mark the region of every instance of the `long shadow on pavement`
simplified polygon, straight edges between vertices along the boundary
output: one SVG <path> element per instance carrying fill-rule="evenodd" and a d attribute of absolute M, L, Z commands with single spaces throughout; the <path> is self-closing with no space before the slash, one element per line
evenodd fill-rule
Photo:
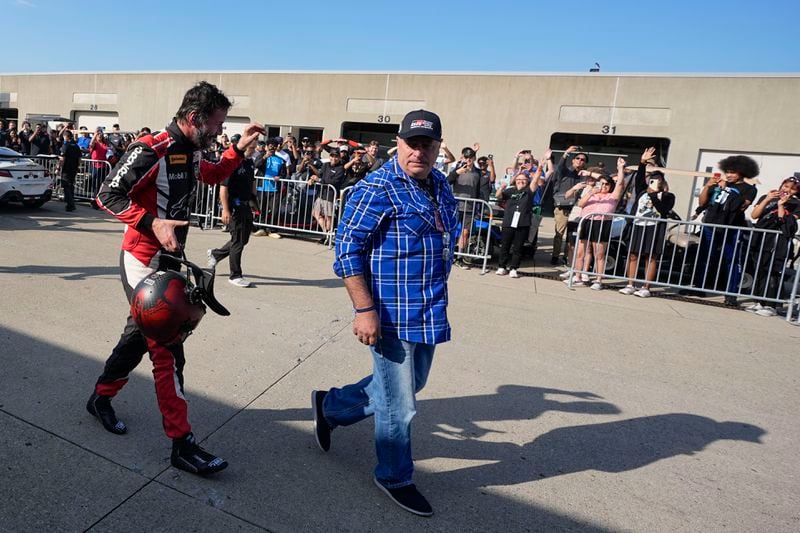
<path fill-rule="evenodd" d="M 486 487 L 513 485 L 591 469 L 607 472 L 621 472 L 642 467 L 667 457 L 698 452 L 721 438 L 757 442 L 764 430 L 741 422 L 722 422 L 689 413 L 671 413 L 610 422 L 557 428 L 529 438 L 524 444 L 500 440 L 501 434 L 484 426 L 495 423 L 533 420 L 550 411 L 596 415 L 617 415 L 621 410 L 592 393 L 506 384 L 492 394 L 421 400 L 415 427 L 415 459 L 421 462 L 446 458 L 472 462 L 448 471 L 420 468 L 418 477 L 437 506 L 438 516 L 427 522 L 396 509 L 368 483 L 373 462 L 371 421 L 334 431 L 332 452 L 324 456 L 313 443 L 309 408 L 244 409 L 191 393 L 192 382 L 187 383 L 193 421 L 213 430 L 212 445 L 231 461 L 231 468 L 208 481 L 167 469 L 166 444 L 161 436 L 161 454 L 141 449 L 141 437 L 107 435 L 84 411 L 83 404 L 102 363 L 49 342 L 0 326 L 0 348 L 5 369 L 0 374 L 0 411 L 28 425 L 36 434 L 17 441 L 5 434 L 6 457 L 23 456 L 30 442 L 59 440 L 73 448 L 76 456 L 126 470 L 146 485 L 158 474 L 155 483 L 178 491 L 227 515 L 264 528 L 318 530 L 382 529 L 449 530 L 560 530 L 605 531 L 605 527 L 491 490 Z M 0 512 L 7 524 L 20 527 L 39 516 L 63 516 L 64 527 L 89 526 L 110 513 L 126 496 L 110 501 L 107 491 L 97 502 L 75 501 L 93 491 L 106 491 L 108 481 L 86 475 L 83 462 L 43 459 L 34 465 L 13 460 L 0 476 L 4 488 L 13 492 L 28 491 L 26 504 L 0 499 Z M 117 403 L 121 417 L 145 435 L 161 425 L 150 382 L 134 375 Z M 32 471 L 55 469 L 65 485 L 42 494 L 28 489 Z M 140 519 L 170 529 L 171 515 L 157 511 Z M 186 349 L 190 364 L 195 345 Z M 574 507 L 581 510 L 580 499 L 575 498 Z"/>

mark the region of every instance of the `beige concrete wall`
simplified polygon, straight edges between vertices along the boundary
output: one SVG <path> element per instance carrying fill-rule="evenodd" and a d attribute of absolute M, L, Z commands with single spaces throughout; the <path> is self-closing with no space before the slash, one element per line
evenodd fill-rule
<path fill-rule="evenodd" d="M 670 139 L 669 165 L 676 168 L 694 169 L 700 149 L 800 154 L 800 76 L 771 76 L 519 75 L 322 73 L 126 73 L 100 74 L 0 75 L 0 93 L 16 92 L 20 118 L 27 113 L 52 113 L 68 115 L 75 110 L 89 110 L 90 104 L 73 104 L 73 93 L 117 93 L 117 105 L 97 103 L 97 111 L 117 111 L 122 129 L 135 129 L 144 125 L 159 129 L 171 119 L 186 89 L 201 78 L 216 84 L 230 96 L 244 96 L 229 113 L 269 124 L 322 127 L 326 137 L 339 136 L 342 121 L 378 122 L 378 116 L 364 100 L 389 101 L 414 101 L 442 115 L 445 139 L 454 151 L 480 140 L 484 153 L 494 153 L 499 168 L 507 164 L 519 148 L 532 148 L 537 154 L 547 147 L 553 132 L 601 134 L 603 107 L 614 108 L 616 135 L 665 137 Z M 404 110 L 403 104 L 390 104 L 392 124 L 399 124 Z M 354 100 L 348 111 L 348 99 Z"/>

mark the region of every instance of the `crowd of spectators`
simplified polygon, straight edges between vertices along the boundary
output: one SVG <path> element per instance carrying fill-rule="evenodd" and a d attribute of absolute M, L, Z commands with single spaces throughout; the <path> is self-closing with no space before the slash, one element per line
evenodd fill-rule
<path fill-rule="evenodd" d="M 667 219 L 677 217 L 672 210 L 676 200 L 662 172 L 648 167 L 658 167 L 656 148 L 647 148 L 633 167 L 620 157 L 615 172 L 609 173 L 601 163 L 590 166 L 590 153 L 577 146 L 569 146 L 557 161 L 548 149 L 537 160 L 529 148 L 518 151 L 512 163 L 498 173 L 493 154 L 481 155 L 479 142 L 462 149 L 458 159 L 443 141 L 435 167 L 444 173 L 457 197 L 493 202 L 505 208 L 501 225 L 500 252 L 497 274 L 518 278 L 524 243 L 536 244 L 542 205 L 546 196 L 552 197 L 555 227 L 550 264 L 559 267 L 573 263 L 581 273 L 570 280 L 566 271 L 561 277 L 573 286 L 602 290 L 606 252 L 610 237 L 612 213 L 635 215 L 624 232 L 628 248 L 624 268 L 629 282 L 618 292 L 645 298 L 651 296 L 651 282 L 655 280 L 658 259 L 664 245 Z M 305 136 L 298 140 L 292 134 L 259 140 L 252 156 L 257 179 L 257 211 L 262 221 L 275 226 L 284 206 L 306 193 L 310 185 L 321 184 L 310 205 L 310 216 L 320 231 L 330 233 L 335 223 L 336 202 L 342 189 L 352 186 L 385 163 L 394 150 L 383 153 L 377 140 L 361 143 L 342 138 L 315 141 Z M 770 191 L 756 200 L 756 187 L 749 183 L 760 173 L 756 162 L 745 156 L 732 156 L 718 163 L 724 174 L 708 180 L 700 193 L 697 215 L 706 222 L 733 228 L 753 227 L 780 230 L 782 237 L 767 243 L 757 242 L 772 262 L 758 266 L 762 274 L 755 281 L 757 292 L 773 299 L 780 291 L 777 281 L 790 254 L 800 212 L 800 187 L 796 178 L 787 178 L 778 190 Z M 92 182 L 102 182 L 108 163 L 113 166 L 130 143 L 151 132 L 149 128 L 123 133 L 116 123 L 108 133 L 101 127 L 92 132 L 68 122 L 49 131 L 46 124 L 6 123 L 0 119 L 0 144 L 27 155 L 59 155 L 63 157 L 71 140 L 77 145 L 83 158 L 92 160 Z M 743 264 L 741 232 L 704 227 L 701 233 L 691 295 L 713 287 L 717 271 L 728 270 L 724 290 L 735 294 L 740 288 Z M 473 204 L 461 202 L 459 215 L 462 227 L 456 250 L 469 256 L 475 211 Z M 221 134 L 203 156 L 214 161 L 239 137 Z M 749 310 L 768 317 L 776 310 L 765 300 L 754 303 Z M 252 235 L 281 238 L 261 225 Z M 470 265 L 459 258 L 455 264 L 466 269 Z M 645 282 L 635 286 L 641 271 Z M 749 221 L 744 213 L 753 204 Z M 726 303 L 735 304 L 735 298 L 727 296 Z"/>

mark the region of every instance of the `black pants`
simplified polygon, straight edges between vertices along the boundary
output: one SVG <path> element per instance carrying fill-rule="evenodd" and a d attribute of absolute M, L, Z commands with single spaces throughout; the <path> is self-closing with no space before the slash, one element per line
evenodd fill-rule
<path fill-rule="evenodd" d="M 249 205 L 234 206 L 229 227 L 231 236 L 230 240 L 220 248 L 212 250 L 212 256 L 219 261 L 229 256 L 230 274 L 230 279 L 242 278 L 241 259 L 242 253 L 245 246 L 249 241 L 253 222 L 252 214 Z"/>
<path fill-rule="evenodd" d="M 144 337 L 129 314 L 123 333 L 105 364 L 103 372 L 95 384 L 95 392 L 101 395 L 114 397 L 128 381 L 129 375 L 140 363 L 145 353 L 149 352 L 153 367 L 153 373 L 158 403 L 165 432 L 170 439 L 182 438 L 192 430 L 188 420 L 188 406 L 183 394 L 183 371 L 185 364 L 184 346 L 182 341 L 166 346 Z M 133 291 L 131 284 L 143 274 L 142 268 L 129 272 L 124 260 L 126 252 L 122 252 L 120 258 L 122 281 L 126 296 L 130 302 Z M 181 265 L 162 257 L 156 257 L 149 268 L 164 270 L 179 270 Z"/>
<path fill-rule="evenodd" d="M 784 275 L 784 271 L 791 244 L 783 235 L 770 235 L 754 234 L 748 252 L 754 259 L 755 267 L 754 271 L 755 279 L 753 297 L 780 298 L 781 292 L 780 283 Z M 774 305 L 774 303 L 764 301 L 764 305 Z"/>
<path fill-rule="evenodd" d="M 63 172 L 61 176 L 61 183 L 64 194 L 64 197 L 66 205 L 66 209 L 71 211 L 75 209 L 74 192 L 76 174 Z"/>
<path fill-rule="evenodd" d="M 517 227 L 519 228 L 505 227 L 502 228 L 501 247 L 499 262 L 499 267 L 504 268 L 508 267 L 513 270 L 518 269 L 520 264 L 522 248 L 530 230 L 530 226 Z M 509 251 L 511 252 L 511 261 L 508 263 Z"/>

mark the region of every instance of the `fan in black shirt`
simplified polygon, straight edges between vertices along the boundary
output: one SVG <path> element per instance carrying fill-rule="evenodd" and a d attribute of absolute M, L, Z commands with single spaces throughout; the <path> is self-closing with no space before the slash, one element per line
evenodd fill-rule
<path fill-rule="evenodd" d="M 739 293 L 742 267 L 742 248 L 740 244 L 740 232 L 732 228 L 747 226 L 744 215 L 745 210 L 751 205 L 756 195 L 756 187 L 746 183 L 745 179 L 758 177 L 759 171 L 758 164 L 749 157 L 741 155 L 726 157 L 718 163 L 718 167 L 724 172 L 724 176 L 712 178 L 704 185 L 699 197 L 699 208 L 706 210 L 704 222 L 729 226 L 725 228 L 703 227 L 700 244 L 697 254 L 694 282 L 695 287 L 716 289 L 714 280 L 727 278 L 726 292 L 730 293 Z M 736 305 L 736 297 L 732 294 L 727 294 L 724 302 L 729 305 Z"/>
<path fill-rule="evenodd" d="M 800 179 L 791 177 L 784 180 L 779 189 L 771 191 L 758 200 L 751 214 L 757 228 L 780 231 L 778 235 L 770 234 L 754 233 L 749 246 L 749 252 L 757 261 L 755 272 L 754 294 L 758 297 L 769 298 L 780 298 L 783 278 L 787 259 L 791 250 L 792 242 L 798 227 L 798 217 L 800 217 L 800 200 L 797 196 L 800 192 Z M 776 312 L 771 301 L 761 300 L 751 306 L 747 309 L 762 316 L 775 316 Z"/>

